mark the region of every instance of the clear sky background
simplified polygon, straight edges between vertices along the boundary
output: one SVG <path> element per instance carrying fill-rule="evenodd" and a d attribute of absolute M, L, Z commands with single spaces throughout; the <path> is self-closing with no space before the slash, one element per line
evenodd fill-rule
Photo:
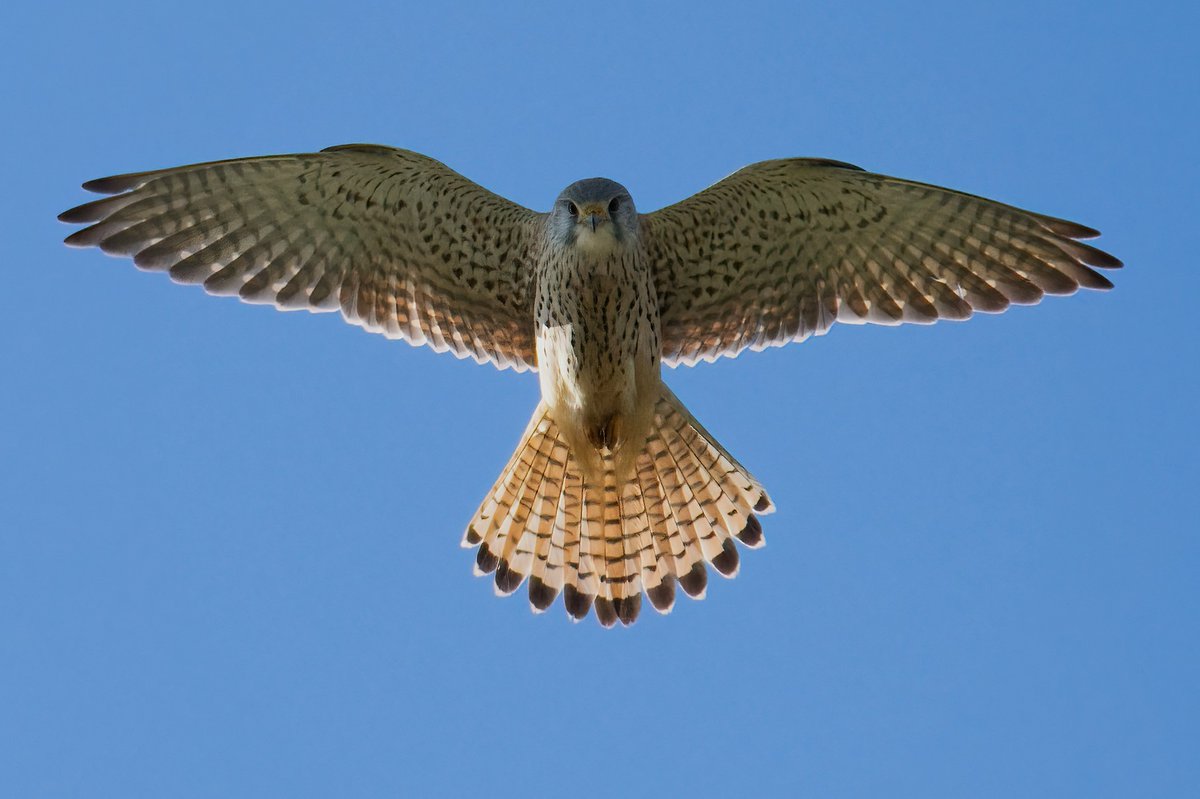
<path fill-rule="evenodd" d="M 5 253 L 0 415 L 0 794 L 13 797 L 704 796 L 1188 796 L 1200 781 L 1197 493 L 1197 12 L 1188 4 L 1063 3 L 823 5 L 556 3 L 543 5 L 211 3 L 137 5 L 89 2 L 0 11 Z M 1105 231 L 1099 245 L 1127 261 L 1114 289 L 929 328 L 837 327 L 828 337 L 666 376 L 691 409 L 769 488 L 780 510 L 764 520 L 768 547 L 745 555 L 736 581 L 712 580 L 708 598 L 614 631 L 567 621 L 561 605 L 534 617 L 522 595 L 498 600 L 458 544 L 463 526 L 509 456 L 537 399 L 536 380 L 369 336 L 329 315 L 285 314 L 205 295 L 97 252 L 65 249 L 56 213 L 87 199 L 81 181 L 118 172 L 364 141 L 394 144 L 430 154 L 488 188 L 542 211 L 569 181 L 599 174 L 624 182 L 643 211 L 675 202 L 756 159 L 821 155 L 1075 219 Z"/>

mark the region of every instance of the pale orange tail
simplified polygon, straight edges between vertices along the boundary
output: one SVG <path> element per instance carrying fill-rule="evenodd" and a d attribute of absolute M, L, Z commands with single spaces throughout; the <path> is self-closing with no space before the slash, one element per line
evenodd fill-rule
<path fill-rule="evenodd" d="M 655 426 L 636 462 L 636 473 L 619 484 L 611 455 L 603 454 L 603 478 L 587 483 L 544 404 L 540 403 L 512 458 L 468 526 L 462 545 L 478 548 L 476 573 L 494 573 L 497 594 L 512 594 L 528 577 L 530 602 L 535 612 L 545 611 L 561 591 L 566 609 L 572 619 L 582 619 L 594 604 L 601 625 L 631 624 L 638 615 L 643 590 L 657 611 L 667 614 L 673 606 L 677 582 L 690 597 L 703 598 L 707 582 L 706 562 L 727 578 L 737 574 L 739 558 L 734 538 L 755 549 L 763 544 L 763 534 L 755 513 L 770 513 L 774 508 L 760 484 L 708 434 L 664 385 L 655 409 Z"/>

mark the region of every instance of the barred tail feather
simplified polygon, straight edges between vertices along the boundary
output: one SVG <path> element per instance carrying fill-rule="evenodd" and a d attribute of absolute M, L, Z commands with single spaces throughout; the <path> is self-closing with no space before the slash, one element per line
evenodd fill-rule
<path fill-rule="evenodd" d="M 561 592 L 569 617 L 580 620 L 594 607 L 601 625 L 632 624 L 640 613 L 643 592 L 660 614 L 672 611 L 677 584 L 692 598 L 703 598 L 707 585 L 707 563 L 728 578 L 740 568 L 735 538 L 753 549 L 763 545 L 762 529 L 755 515 L 774 510 L 761 485 L 693 418 L 665 385 L 655 407 L 654 426 L 630 475 L 618 475 L 615 457 L 606 450 L 600 454 L 601 474 L 587 481 L 544 402 L 539 404 L 515 453 L 468 526 L 462 545 L 477 548 L 476 573 L 493 573 L 497 594 L 510 594 L 528 579 L 529 602 L 536 613 L 547 609 Z"/>

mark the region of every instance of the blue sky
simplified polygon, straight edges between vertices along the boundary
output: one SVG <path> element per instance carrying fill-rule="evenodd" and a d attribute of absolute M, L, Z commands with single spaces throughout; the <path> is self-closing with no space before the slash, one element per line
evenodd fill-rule
<path fill-rule="evenodd" d="M 1181 796 L 1198 783 L 1197 627 L 1196 204 L 1196 10 L 1147 4 L 858 5 L 736 4 L 725 10 L 628 4 L 307 6 L 209 2 L 202 7 L 80 3 L 0 11 L 6 243 L 0 408 L 0 794 L 33 797 L 730 795 L 911 796 Z M 522 598 L 496 599 L 458 543 L 463 526 L 508 457 L 537 399 L 536 380 L 369 336 L 326 315 L 284 314 L 206 296 L 98 253 L 65 249 L 56 213 L 88 198 L 77 184 L 110 173 L 358 141 L 387 143 L 428 153 L 491 189 L 540 210 L 571 180 L 601 174 L 625 183 L 643 211 L 674 202 L 756 159 L 800 155 L 829 157 L 1078 220 L 1105 231 L 1099 245 L 1126 260 L 1115 288 L 934 328 L 839 328 L 820 340 L 666 375 L 688 407 L 768 486 L 780 510 L 764 520 L 768 547 L 745 555 L 736 581 L 713 580 L 708 597 L 618 631 L 568 623 L 560 607 L 534 618 Z"/>

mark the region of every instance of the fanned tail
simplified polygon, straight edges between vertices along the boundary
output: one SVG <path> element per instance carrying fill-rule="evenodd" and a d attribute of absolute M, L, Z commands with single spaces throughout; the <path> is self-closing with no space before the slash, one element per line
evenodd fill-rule
<path fill-rule="evenodd" d="M 692 598 L 703 598 L 707 587 L 707 563 L 727 578 L 737 574 L 740 559 L 734 538 L 755 549 L 764 543 L 757 515 L 774 510 L 763 488 L 687 411 L 664 385 L 655 407 L 654 426 L 630 475 L 618 475 L 614 456 L 607 450 L 600 452 L 601 474 L 587 481 L 544 402 L 538 406 L 512 458 L 473 518 L 462 541 L 465 547 L 477 547 L 476 573 L 494 573 L 496 593 L 507 596 L 528 579 L 529 599 L 534 612 L 543 612 L 563 593 L 565 608 L 573 620 L 583 619 L 594 606 L 601 625 L 632 624 L 639 614 L 643 592 L 658 612 L 669 613 L 674 604 L 676 583 Z"/>

